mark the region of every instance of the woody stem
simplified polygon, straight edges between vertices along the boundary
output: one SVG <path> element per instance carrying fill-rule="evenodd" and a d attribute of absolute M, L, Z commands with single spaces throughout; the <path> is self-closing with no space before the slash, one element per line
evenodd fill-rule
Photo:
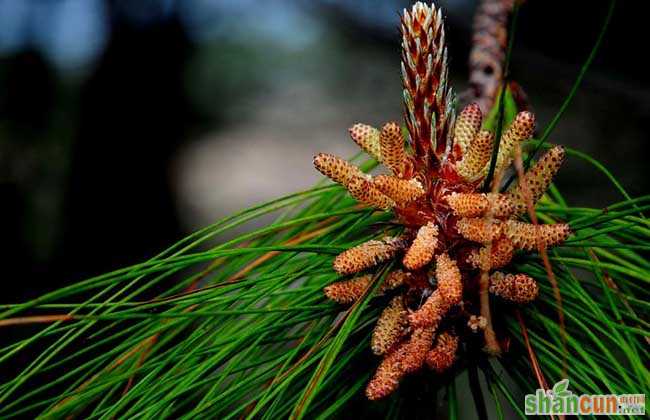
<path fill-rule="evenodd" d="M 501 350 L 494 331 L 491 319 L 491 315 L 488 289 L 489 287 L 489 275 L 487 271 L 482 270 L 479 286 L 480 312 L 481 316 L 487 321 L 483 331 L 484 335 L 485 343 L 484 351 L 492 355 L 500 355 Z"/>
<path fill-rule="evenodd" d="M 491 355 L 499 355 L 501 350 L 494 331 L 491 316 L 489 293 L 489 284 L 490 256 L 492 252 L 492 242 L 487 245 L 487 251 L 484 256 L 485 261 L 481 261 L 481 275 L 479 285 L 480 313 L 482 317 L 487 321 L 483 331 L 484 335 L 485 343 L 484 351 Z M 484 216 L 488 225 L 493 223 L 494 198 L 490 198 L 490 203 L 488 212 Z M 495 174 L 493 186 L 493 192 L 497 192 L 501 179 L 501 172 Z"/>

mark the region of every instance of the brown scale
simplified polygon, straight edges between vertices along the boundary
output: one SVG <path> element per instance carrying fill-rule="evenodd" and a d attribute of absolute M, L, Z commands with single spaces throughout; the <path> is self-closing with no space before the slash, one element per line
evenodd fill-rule
<path fill-rule="evenodd" d="M 453 95 L 447 86 L 447 55 L 445 43 L 445 31 L 437 9 L 418 2 L 410 11 L 406 11 L 401 17 L 402 51 L 402 77 L 405 89 L 405 119 L 417 160 L 428 166 L 428 159 L 433 155 L 438 158 L 444 152 L 449 129 L 452 110 L 446 107 L 448 99 Z M 431 150 L 431 139 L 432 125 L 435 129 L 437 142 L 435 150 Z"/>
<path fill-rule="evenodd" d="M 435 221 L 445 236 L 457 237 L 458 235 L 455 229 L 455 217 L 452 210 L 444 198 L 454 192 L 474 192 L 476 189 L 476 183 L 463 182 L 455 171 L 451 165 L 445 165 L 443 170 L 434 177 L 425 178 L 423 177 L 417 177 L 418 180 L 425 179 L 422 183 L 424 188 L 427 192 L 425 196 L 413 201 L 405 206 L 395 208 L 396 215 L 401 224 L 411 227 L 419 227 L 431 221 Z"/>
<path fill-rule="evenodd" d="M 414 274 L 405 282 L 406 287 L 405 298 L 405 303 L 408 308 L 415 311 L 433 292 L 434 288 L 433 288 L 429 279 L 429 275 L 425 269 L 414 271 L 410 273 Z"/>

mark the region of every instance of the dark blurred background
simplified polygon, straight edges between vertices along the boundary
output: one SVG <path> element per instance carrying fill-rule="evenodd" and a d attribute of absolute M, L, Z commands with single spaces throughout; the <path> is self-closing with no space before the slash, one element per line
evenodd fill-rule
<path fill-rule="evenodd" d="M 309 186 L 319 177 L 310 164 L 314 152 L 327 151 L 346 156 L 356 152 L 345 129 L 358 120 L 375 125 L 401 116 L 397 11 L 409 4 L 405 1 L 267 0 L 0 0 L 0 237 L 3 272 L 1 302 L 11 302 L 31 297 L 66 283 L 143 260 L 192 231 L 242 207 Z M 577 96 L 550 141 L 578 148 L 607 164 L 633 196 L 650 192 L 646 123 L 650 114 L 650 87 L 640 45 L 647 24 L 638 2 L 620 1 L 603 47 Z M 575 2 L 528 0 L 521 12 L 512 67 L 513 76 L 526 90 L 541 127 L 548 123 L 567 94 L 603 23 L 608 1 Z M 570 160 L 557 180 L 571 205 L 602 206 L 621 198 L 605 179 L 580 161 Z M 457 91 L 464 90 L 475 0 L 440 1 L 446 11 L 452 75 Z"/>

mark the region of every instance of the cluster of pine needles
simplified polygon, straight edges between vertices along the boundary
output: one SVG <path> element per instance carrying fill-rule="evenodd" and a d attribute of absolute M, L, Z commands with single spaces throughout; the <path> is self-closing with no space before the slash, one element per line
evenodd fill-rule
<path fill-rule="evenodd" d="M 494 312 L 507 314 L 499 322 L 510 341 L 509 348 L 497 359 L 463 346 L 459 363 L 440 377 L 427 372 L 411 377 L 389 399 L 369 403 L 362 392 L 376 367 L 369 345 L 373 327 L 387 301 L 375 295 L 392 264 L 379 268 L 364 295 L 349 308 L 326 300 L 322 288 L 341 279 L 331 268 L 334 255 L 373 238 L 396 234 L 390 214 L 361 206 L 339 185 L 325 184 L 248 209 L 191 234 L 149 260 L 58 289 L 26 302 L 0 305 L 0 332 L 7 340 L 0 349 L 0 417 L 111 418 L 325 418 L 355 411 L 392 418 L 431 413 L 437 407 L 454 420 L 459 414 L 459 394 L 472 395 L 478 414 L 485 418 L 488 404 L 500 419 L 513 412 L 522 418 L 523 395 L 567 377 L 574 393 L 650 393 L 649 357 L 650 221 L 643 216 L 650 208 L 650 196 L 631 198 L 604 165 L 581 152 L 568 148 L 566 167 L 581 159 L 593 166 L 595 183 L 619 191 L 622 199 L 604 208 L 582 208 L 553 185 L 535 208 L 540 223 L 568 223 L 575 234 L 548 254 L 561 298 L 561 307 L 540 255 L 530 254 L 513 259 L 512 269 L 538 279 L 539 299 L 523 307 L 505 306 Z M 493 118 L 506 126 L 516 110 L 503 94 Z M 546 140 L 565 107 L 540 138 L 524 144 L 525 154 L 551 147 Z M 273 222 L 230 239 L 232 232 L 274 214 Z M 355 160 L 366 173 L 378 162 Z M 456 385 L 469 380 L 468 393 Z M 564 104 L 568 105 L 583 73 Z M 563 327 L 558 320 L 558 308 L 564 317 Z"/>

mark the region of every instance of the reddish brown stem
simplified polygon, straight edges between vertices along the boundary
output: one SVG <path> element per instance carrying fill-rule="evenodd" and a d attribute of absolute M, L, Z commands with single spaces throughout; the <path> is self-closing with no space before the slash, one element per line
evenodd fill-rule
<path fill-rule="evenodd" d="M 563 353 L 563 378 L 567 377 L 568 364 L 567 357 L 567 342 L 565 322 L 562 301 L 561 293 L 548 256 L 547 250 L 542 240 L 541 236 L 538 236 L 537 247 L 545 268 L 549 282 L 551 283 L 555 299 L 558 306 L 558 316 Z M 527 206 L 527 211 L 532 223 L 538 226 L 538 221 L 529 187 L 527 183 L 523 182 L 524 178 L 524 172 L 521 148 L 519 143 L 515 143 L 515 157 L 514 162 L 518 177 L 521 182 L 520 187 Z"/>
<path fill-rule="evenodd" d="M 491 355 L 497 356 L 501 354 L 501 349 L 495 333 L 493 327 L 491 315 L 489 293 L 489 282 L 490 256 L 492 252 L 492 242 L 486 245 L 487 251 L 482 258 L 486 261 L 481 261 L 481 271 L 479 285 L 480 313 L 486 322 L 485 328 L 483 330 L 485 345 L 484 351 Z M 494 215 L 494 203 L 492 198 L 489 206 L 484 218 L 487 224 L 493 223 Z M 496 173 L 494 179 L 492 190 L 493 193 L 497 193 L 501 178 L 501 173 Z"/>
<path fill-rule="evenodd" d="M 550 389 L 544 375 L 542 371 L 535 353 L 530 342 L 529 337 L 527 332 L 527 328 L 525 324 L 522 316 L 518 308 L 515 313 L 519 323 L 524 341 L 526 347 L 533 371 L 540 387 L 540 389 L 546 390 Z M 564 416 L 561 414 L 560 419 L 564 420 Z M 550 418 L 554 419 L 553 414 Z"/>

